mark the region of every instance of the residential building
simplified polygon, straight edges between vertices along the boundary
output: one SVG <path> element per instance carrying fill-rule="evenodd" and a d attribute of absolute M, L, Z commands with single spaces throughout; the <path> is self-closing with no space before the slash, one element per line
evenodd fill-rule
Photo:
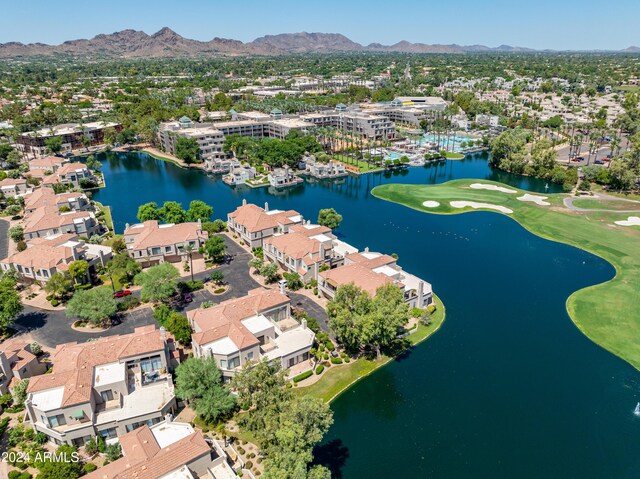
<path fill-rule="evenodd" d="M 38 281 L 45 283 L 57 272 L 66 272 L 70 263 L 77 260 L 85 260 L 89 265 L 89 275 L 93 272 L 97 265 L 105 266 L 107 261 L 112 258 L 112 251 L 110 247 L 85 243 L 81 241 L 73 234 L 61 234 L 52 236 L 30 239 L 27 249 L 0 260 L 0 267 L 3 271 L 14 270 L 18 273 L 21 281 L 26 282 Z"/>
<path fill-rule="evenodd" d="M 237 476 L 227 461 L 227 455 L 217 441 L 206 439 L 188 423 L 174 422 L 169 414 L 166 420 L 151 426 L 145 425 L 119 437 L 123 457 L 103 466 L 83 477 L 90 479 L 193 479 L 197 478 L 218 479 L 235 479 Z"/>
<path fill-rule="evenodd" d="M 166 415 L 175 411 L 176 402 L 171 374 L 175 361 L 171 359 L 178 356 L 173 339 L 162 328 L 158 330 L 154 325 L 137 328 L 130 334 L 106 337 L 83 343 L 68 343 L 58 346 L 52 357 L 54 373 L 32 377 L 27 390 L 26 407 L 31 424 L 37 432 L 43 432 L 53 443 L 80 446 L 99 433 L 109 443 L 123 435 L 145 425 L 149 426 L 161 422 Z"/>
<path fill-rule="evenodd" d="M 76 192 L 70 192 L 57 194 L 50 188 L 38 188 L 26 198 L 25 202 L 24 211 L 26 215 L 30 215 L 39 208 L 47 206 L 56 207 L 58 211 L 62 208 L 72 211 L 85 211 L 91 209 L 91 204 L 88 198 L 84 193 Z"/>
<path fill-rule="evenodd" d="M 31 345 L 17 338 L 11 340 L 7 340 L 0 344 L 0 395 L 6 394 L 21 381 L 28 378 L 46 373 L 46 365 L 38 360 L 35 354 L 31 353 Z"/>
<path fill-rule="evenodd" d="M 25 240 L 29 241 L 34 238 L 50 236 L 66 233 L 70 233 L 87 238 L 100 231 L 100 224 L 96 219 L 94 213 L 90 211 L 82 211 L 60 212 L 56 206 L 50 205 L 46 205 L 36 209 L 26 217 L 23 225 Z"/>
<path fill-rule="evenodd" d="M 204 309 L 200 308 L 186 312 L 193 331 L 192 340 L 195 357 L 214 357 L 224 379 L 229 380 L 238 368 L 249 362 L 256 361 L 266 358 L 279 361 L 284 369 L 291 368 L 309 359 L 309 351 L 314 344 L 315 335 L 307 326 L 305 320 L 300 324 L 292 317 L 290 299 L 281 291 L 262 288 L 258 288 L 248 292 L 247 296 L 222 302 L 216 306 Z"/>
<path fill-rule="evenodd" d="M 332 299 L 335 295 L 337 289 L 341 286 L 352 283 L 361 288 L 370 295 L 374 296 L 379 288 L 388 284 L 395 284 L 403 291 L 405 300 L 410 307 L 424 308 L 433 302 L 431 284 L 417 277 L 406 272 L 397 264 L 397 260 L 391 256 L 375 252 L 371 252 L 367 249 L 361 253 L 357 252 L 345 255 L 343 265 L 336 268 L 320 272 L 318 276 L 318 291 L 328 299 Z"/>
<path fill-rule="evenodd" d="M 30 160 L 28 163 L 30 170 L 38 170 L 54 172 L 60 167 L 65 164 L 69 163 L 69 160 L 61 157 L 53 156 L 45 156 L 47 157 L 38 158 Z"/>
<path fill-rule="evenodd" d="M 16 145 L 19 150 L 26 154 L 30 153 L 39 156 L 43 156 L 48 153 L 47 140 L 54 137 L 62 137 L 62 152 L 68 153 L 75 149 L 84 147 L 86 141 L 91 145 L 98 145 L 104 143 L 104 137 L 106 129 L 112 129 L 117 133 L 122 129 L 121 125 L 115 123 L 97 122 L 81 124 L 77 123 L 65 124 L 44 128 L 40 130 L 22 133 L 16 140 Z"/>
<path fill-rule="evenodd" d="M 263 251 L 265 259 L 276 264 L 283 270 L 290 273 L 297 272 L 305 282 L 314 279 L 318 279 L 319 270 L 322 265 L 334 268 L 343 264 L 345 254 L 357 252 L 357 249 L 351 247 L 337 238 L 327 227 L 305 223 L 290 226 L 288 234 L 275 235 L 264 240 L 263 245 Z"/>
<path fill-rule="evenodd" d="M 315 156 L 311 155 L 306 155 L 303 159 L 305 173 L 313 177 L 321 179 L 329 179 L 343 177 L 348 174 L 345 167 L 342 163 L 332 160 L 328 162 L 324 163 L 316 160 Z"/>
<path fill-rule="evenodd" d="M 69 186 L 75 188 L 80 188 L 83 180 L 94 182 L 96 182 L 97 179 L 89 169 L 81 163 L 66 163 L 58 168 L 50 175 L 45 176 L 42 182 L 43 186 L 47 186 L 51 187 L 57 183 Z"/>
<path fill-rule="evenodd" d="M 255 178 L 256 174 L 256 169 L 248 165 L 243 165 L 237 160 L 233 160 L 230 164 L 229 170 L 228 174 L 224 175 L 222 179 L 225 183 L 232 186 L 245 184 L 246 182 Z"/>
<path fill-rule="evenodd" d="M 28 184 L 26 180 L 22 178 L 12 179 L 14 178 L 6 178 L 0 181 L 0 192 L 4 197 L 9 198 L 14 198 L 20 196 L 24 196 L 32 191 Z"/>
<path fill-rule="evenodd" d="M 337 104 L 335 111 L 329 111 L 306 114 L 299 117 L 303 120 L 311 123 L 317 127 L 330 127 L 361 135 L 368 140 L 372 140 L 391 139 L 395 138 L 395 128 L 392 121 L 386 116 L 382 115 L 377 115 L 356 109 L 349 109 L 345 104 Z"/>
<path fill-rule="evenodd" d="M 150 220 L 143 223 L 131 225 L 127 224 L 124 233 L 124 240 L 131 257 L 146 267 L 166 262 L 176 263 L 187 260 L 190 246 L 192 258 L 202 257 L 198 251 L 204 244 L 208 238 L 208 232 L 202 230 L 201 222 L 189 222 L 178 224 L 161 224 L 156 220 Z"/>
<path fill-rule="evenodd" d="M 176 154 L 176 146 L 178 138 L 183 137 L 196 139 L 199 147 L 199 158 L 206 161 L 222 158 L 227 156 L 223 149 L 224 143 L 224 136 L 222 132 L 211 125 L 203 124 L 194 127 L 193 122 L 187 117 L 183 117 L 176 122 L 163 123 L 160 128 L 158 134 L 161 144 L 165 151 L 174 155 Z"/>
<path fill-rule="evenodd" d="M 282 168 L 276 168 L 268 173 L 268 179 L 271 186 L 277 188 L 283 188 L 297 185 L 304 182 L 304 180 L 293 173 L 289 167 Z"/>
<path fill-rule="evenodd" d="M 263 246 L 263 240 L 277 234 L 288 233 L 290 225 L 301 224 L 304 218 L 297 212 L 293 210 L 284 211 L 280 210 L 270 210 L 267 202 L 264 209 L 254 204 L 248 204 L 243 199 L 243 204 L 234 211 L 228 214 L 227 226 L 232 233 L 238 235 L 241 241 L 252 248 L 255 247 Z"/>
<path fill-rule="evenodd" d="M 483 114 L 478 114 L 475 119 L 475 123 L 480 126 L 485 126 L 494 128 L 500 126 L 499 121 L 499 116 L 495 116 Z"/>

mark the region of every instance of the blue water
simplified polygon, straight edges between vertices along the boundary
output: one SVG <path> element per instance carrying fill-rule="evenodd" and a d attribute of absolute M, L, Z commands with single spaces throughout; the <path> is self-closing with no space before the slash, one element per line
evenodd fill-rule
<path fill-rule="evenodd" d="M 640 456 L 635 449 L 640 435 L 640 420 L 631 412 L 640 398 L 640 374 L 626 363 L 589 341 L 572 323 L 565 310 L 566 299 L 574 290 L 610 279 L 615 274 L 610 264 L 581 250 L 535 237 L 506 216 L 484 212 L 448 216 L 430 215 L 371 197 L 372 187 L 389 182 L 431 184 L 464 177 L 494 180 L 541 193 L 546 183 L 489 169 L 485 154 L 394 172 L 383 172 L 329 182 L 311 182 L 286 190 L 231 188 L 201 172 L 184 170 L 145 154 L 110 154 L 101 156 L 107 187 L 94 194 L 94 198 L 111 206 L 118 233 L 127 222 L 134 222 L 138 205 L 150 201 L 176 200 L 186 205 L 194 198 L 213 204 L 215 217 L 224 217 L 245 200 L 259 204 L 268 201 L 271 207 L 296 209 L 314 221 L 320 208 L 335 207 L 345 218 L 337 232 L 345 240 L 358 247 L 398 254 L 401 266 L 431 282 L 447 308 L 447 319 L 439 332 L 408 354 L 355 385 L 333 403 L 335 423 L 317 454 L 318 460 L 331 466 L 335 477 L 358 479 L 409 477 L 426 478 L 581 478 L 637 478 L 640 474 Z M 551 192 L 560 188 L 550 184 Z"/>

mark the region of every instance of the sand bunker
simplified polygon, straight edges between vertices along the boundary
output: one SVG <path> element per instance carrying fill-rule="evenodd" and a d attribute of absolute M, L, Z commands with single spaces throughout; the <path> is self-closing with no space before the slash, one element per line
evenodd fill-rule
<path fill-rule="evenodd" d="M 520 201 L 527 202 L 532 202 L 538 205 L 543 206 L 549 206 L 550 204 L 551 203 L 544 201 L 549 197 L 545 196 L 533 195 L 529 194 L 525 194 L 522 196 L 516 198 Z"/>
<path fill-rule="evenodd" d="M 470 185 L 470 188 L 475 189 L 482 189 L 495 191 L 499 191 L 505 193 L 518 193 L 516 192 L 518 191 L 507 188 L 490 184 L 474 183 Z"/>
<path fill-rule="evenodd" d="M 507 214 L 514 213 L 511 209 L 502 206 L 486 203 L 482 203 L 470 201 L 451 201 L 450 205 L 455 208 L 461 208 L 470 207 L 476 209 L 490 209 L 498 211 Z"/>
<path fill-rule="evenodd" d="M 613 222 L 617 225 L 624 226 L 640 226 L 640 217 L 634 216 L 629 216 L 627 220 L 622 220 Z"/>
<path fill-rule="evenodd" d="M 434 208 L 440 206 L 440 203 L 436 201 L 424 201 L 422 205 L 425 207 L 430 208 Z"/>

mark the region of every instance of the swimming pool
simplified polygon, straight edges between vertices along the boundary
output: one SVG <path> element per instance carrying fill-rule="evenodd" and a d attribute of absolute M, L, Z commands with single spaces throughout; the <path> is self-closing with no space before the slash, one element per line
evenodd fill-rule
<path fill-rule="evenodd" d="M 465 150 L 459 146 L 463 142 L 467 143 L 470 141 L 477 141 L 478 139 L 473 137 L 467 136 L 461 136 L 457 135 L 451 136 L 447 139 L 446 135 L 442 135 L 439 137 L 436 135 L 431 134 L 427 135 L 424 135 L 422 139 L 418 140 L 420 144 L 428 142 L 438 143 L 438 139 L 442 149 L 447 149 L 450 151 L 457 152 Z"/>

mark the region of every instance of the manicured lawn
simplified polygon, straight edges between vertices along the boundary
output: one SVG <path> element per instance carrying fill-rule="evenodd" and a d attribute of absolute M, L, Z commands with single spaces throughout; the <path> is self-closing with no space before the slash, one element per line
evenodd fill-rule
<path fill-rule="evenodd" d="M 378 170 L 382 168 L 380 167 L 362 160 L 354 160 L 344 155 L 334 155 L 333 158 L 338 161 L 342 162 L 349 166 L 353 166 L 357 167 L 360 172 L 365 172 L 373 170 Z"/>
<path fill-rule="evenodd" d="M 464 155 L 459 153 L 451 152 L 446 152 L 446 158 L 449 159 L 453 160 L 464 159 Z"/>
<path fill-rule="evenodd" d="M 610 262 L 616 268 L 616 275 L 613 280 L 575 292 L 567 299 L 567 309 L 571 318 L 581 331 L 598 344 L 632 364 L 636 369 L 640 367 L 640 227 L 626 227 L 613 225 L 614 221 L 627 219 L 629 213 L 599 212 L 574 213 L 562 205 L 563 194 L 547 194 L 551 206 L 541 206 L 516 200 L 525 190 L 518 190 L 518 194 L 509 194 L 496 191 L 471 189 L 466 186 L 479 180 L 458 180 L 438 185 L 408 185 L 390 184 L 378 186 L 372 190 L 372 195 L 385 200 L 395 202 L 428 213 L 452 214 L 473 211 L 469 208 L 460 209 L 452 208 L 448 202 L 452 200 L 464 200 L 488 203 L 504 206 L 513 210 L 511 217 L 533 233 L 548 239 L 569 244 L 593 253 Z M 426 200 L 437 201 L 441 204 L 436 208 L 426 208 L 422 204 Z M 486 184 L 490 183 L 516 189 L 508 185 L 482 180 Z"/>
<path fill-rule="evenodd" d="M 640 203 L 635 203 L 627 201 L 622 201 L 599 199 L 581 198 L 573 201 L 573 205 L 580 208 L 589 209 L 599 209 L 622 210 L 638 210 L 640 213 Z"/>
<path fill-rule="evenodd" d="M 94 201 L 96 208 L 100 211 L 104 211 L 104 218 L 107 226 L 111 232 L 114 232 L 114 228 L 112 216 L 110 207 L 109 206 L 105 206 L 100 203 L 96 201 L 95 203 Z"/>
<path fill-rule="evenodd" d="M 337 367 L 333 366 L 325 372 L 321 380 L 309 386 L 294 389 L 294 393 L 301 395 L 309 395 L 320 398 L 329 402 L 333 400 L 357 381 L 367 376 L 377 369 L 383 366 L 394 358 L 387 356 L 383 356 L 380 360 L 372 359 L 360 358 L 346 365 Z M 411 334 L 407 338 L 413 346 L 424 340 L 437 331 L 444 321 L 445 317 L 445 308 L 441 300 L 434 293 L 434 299 L 437 306 L 437 309 L 432 316 L 432 323 L 428 326 L 420 326 L 416 332 Z"/>

